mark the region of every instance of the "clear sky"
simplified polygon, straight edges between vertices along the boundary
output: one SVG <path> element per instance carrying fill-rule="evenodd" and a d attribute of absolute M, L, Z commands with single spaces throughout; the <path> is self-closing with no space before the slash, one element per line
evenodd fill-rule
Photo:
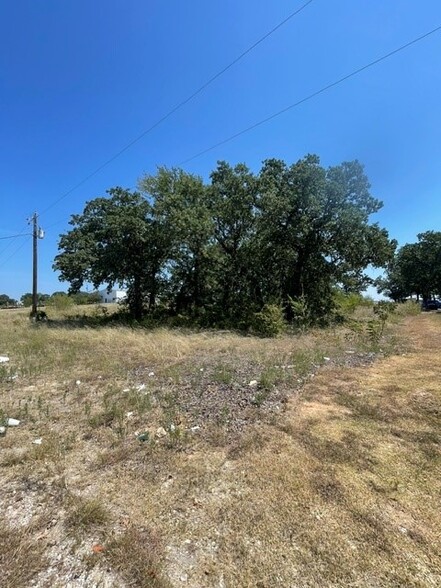
<path fill-rule="evenodd" d="M 26 219 L 33 211 L 42 212 L 39 225 L 47 230 L 45 239 L 39 242 L 39 291 L 48 293 L 68 287 L 59 282 L 51 268 L 60 233 L 66 230 L 70 214 L 81 212 L 86 201 L 104 194 L 106 189 L 116 185 L 134 189 L 141 174 L 155 171 L 157 165 L 175 166 L 196 153 L 279 110 L 441 24 L 440 0 L 315 0 L 191 102 L 71 194 L 53 206 L 55 201 L 186 97 L 305 1 L 270 0 L 1 0 L 0 9 L 0 238 L 27 230 Z M 207 178 L 219 158 L 233 163 L 244 162 L 257 172 L 263 159 L 276 156 L 292 163 L 307 153 L 317 153 L 325 166 L 359 158 L 371 181 L 373 194 L 384 202 L 384 209 L 374 217 L 401 244 L 415 241 L 418 232 L 441 229 L 441 31 L 265 125 L 186 164 L 184 168 Z M 31 290 L 31 238 L 0 239 L 0 291 L 16 298 Z"/>

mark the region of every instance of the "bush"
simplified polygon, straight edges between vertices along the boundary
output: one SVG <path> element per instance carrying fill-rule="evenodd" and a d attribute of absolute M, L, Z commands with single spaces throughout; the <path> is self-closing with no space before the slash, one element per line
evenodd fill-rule
<path fill-rule="evenodd" d="M 260 312 L 254 313 L 253 330 L 258 334 L 265 337 L 275 337 L 283 333 L 286 327 L 283 310 L 279 305 L 271 304 L 265 304 Z"/>

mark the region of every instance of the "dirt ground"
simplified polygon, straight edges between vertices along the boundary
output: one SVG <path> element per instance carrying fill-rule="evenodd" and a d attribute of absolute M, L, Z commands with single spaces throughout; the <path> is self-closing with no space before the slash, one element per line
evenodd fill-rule
<path fill-rule="evenodd" d="M 106 371 L 90 373 L 86 365 L 79 381 L 23 376 L 12 384 L 8 375 L 3 384 L 3 398 L 20 397 L 22 423 L 0 440 L 0 585 L 4 588 L 35 587 L 122 587 L 255 588 L 432 587 L 441 587 L 441 365 L 437 358 L 441 345 L 441 314 L 432 313 L 404 318 L 396 328 L 405 344 L 391 354 L 365 355 L 366 362 L 350 360 L 358 354 L 344 340 L 335 361 L 328 345 L 325 359 L 307 374 L 297 365 L 283 366 L 283 379 L 274 379 L 266 363 L 265 376 L 250 386 L 251 372 L 233 365 L 240 355 L 237 340 L 224 341 L 222 362 L 210 367 L 214 344 L 207 339 L 191 351 L 163 375 L 170 384 L 163 393 L 161 414 L 153 393 L 145 400 L 133 400 L 132 390 L 157 377 L 161 365 L 139 367 L 125 387 L 124 412 L 119 412 L 109 387 L 101 398 L 100 381 L 106 381 Z M 222 392 L 240 418 L 235 420 L 218 406 Z M 211 393 L 217 419 L 209 418 Z M 201 412 L 191 391 L 200 393 Z M 228 421 L 243 423 L 230 431 Z M 188 407 L 180 397 L 192 396 Z M 258 345 L 283 345 L 269 341 Z M 247 358 L 256 352 L 250 347 Z"/>

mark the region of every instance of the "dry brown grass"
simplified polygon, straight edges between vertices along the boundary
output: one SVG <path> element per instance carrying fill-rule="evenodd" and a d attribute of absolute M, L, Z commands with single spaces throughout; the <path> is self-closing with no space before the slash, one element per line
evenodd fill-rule
<path fill-rule="evenodd" d="M 105 586 L 273 587 L 428 587 L 441 585 L 440 564 L 441 539 L 439 531 L 441 374 L 434 353 L 441 343 L 440 314 L 404 318 L 394 329 L 395 352 L 364 366 L 370 351 L 344 330 L 318 332 L 268 341 L 229 333 L 191 333 L 135 330 L 123 327 L 77 328 L 60 323 L 30 327 L 23 312 L 0 313 L 0 354 L 10 354 L 10 365 L 2 378 L 1 410 L 23 422 L 0 440 L 0 512 L 4 512 L 3 536 L 34 553 L 23 573 L 26 586 Z M 49 508 L 54 511 L 44 534 L 38 532 L 41 512 Z M 103 553 L 92 552 L 95 544 L 103 545 Z M 3 567 L 11 560 L 0 559 L 0 580 Z M 41 437 L 41 446 L 31 443 Z M 46 575 L 37 573 L 46 566 Z"/>

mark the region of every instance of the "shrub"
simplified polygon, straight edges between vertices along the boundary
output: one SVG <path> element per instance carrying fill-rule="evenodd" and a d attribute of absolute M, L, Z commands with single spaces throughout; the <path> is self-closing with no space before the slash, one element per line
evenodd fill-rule
<path fill-rule="evenodd" d="M 279 305 L 271 304 L 265 304 L 261 311 L 254 314 L 253 326 L 253 330 L 258 334 L 265 337 L 275 337 L 283 333 L 286 327 L 283 310 Z"/>

